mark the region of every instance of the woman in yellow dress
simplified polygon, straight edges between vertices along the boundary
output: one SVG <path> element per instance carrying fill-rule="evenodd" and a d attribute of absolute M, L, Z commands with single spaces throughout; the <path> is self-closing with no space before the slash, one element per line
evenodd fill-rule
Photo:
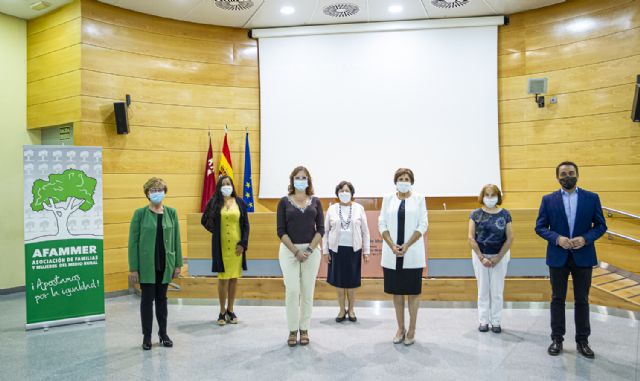
<path fill-rule="evenodd" d="M 247 270 L 246 261 L 246 251 L 248 246 L 249 226 L 247 208 L 242 198 L 237 197 L 232 179 L 228 176 L 221 176 L 218 180 L 216 191 L 206 207 L 202 217 L 201 223 L 212 235 L 212 271 L 218 273 L 218 290 L 220 310 L 217 322 L 220 326 L 228 323 L 237 324 L 238 319 L 234 311 L 234 305 L 238 278 L 242 277 L 242 270 Z"/>

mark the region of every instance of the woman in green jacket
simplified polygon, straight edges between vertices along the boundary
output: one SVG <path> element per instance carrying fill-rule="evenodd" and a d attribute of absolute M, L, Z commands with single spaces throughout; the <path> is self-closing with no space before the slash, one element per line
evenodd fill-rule
<path fill-rule="evenodd" d="M 151 349 L 151 336 L 153 321 L 153 304 L 155 300 L 156 317 L 159 327 L 159 338 L 161 346 L 172 347 L 173 343 L 166 333 L 167 317 L 167 289 L 171 279 L 176 277 L 180 274 L 182 263 L 181 245 L 178 218 L 176 210 L 161 204 L 167 191 L 167 185 L 162 179 L 153 177 L 146 182 L 143 187 L 145 195 L 149 201 L 149 205 L 138 209 L 134 212 L 130 227 L 128 251 L 130 273 L 129 278 L 131 282 L 135 283 L 139 282 L 141 291 L 141 304 L 140 308 L 143 336 L 142 349 L 147 350 Z"/>

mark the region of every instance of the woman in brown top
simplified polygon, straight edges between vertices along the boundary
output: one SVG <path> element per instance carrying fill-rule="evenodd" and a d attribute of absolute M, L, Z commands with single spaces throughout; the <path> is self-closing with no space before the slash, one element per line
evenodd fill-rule
<path fill-rule="evenodd" d="M 309 341 L 308 331 L 310 323 L 315 283 L 319 268 L 321 257 L 319 246 L 324 232 L 324 219 L 322 206 L 318 198 L 313 197 L 313 184 L 309 172 L 305 167 L 299 166 L 294 169 L 289 178 L 288 194 L 279 201 L 277 212 L 277 233 L 281 241 L 279 253 L 279 261 L 283 274 L 286 291 L 286 308 L 288 325 L 290 333 L 287 342 L 289 346 L 296 346 L 298 330 L 300 333 L 300 345 L 307 345 Z"/>

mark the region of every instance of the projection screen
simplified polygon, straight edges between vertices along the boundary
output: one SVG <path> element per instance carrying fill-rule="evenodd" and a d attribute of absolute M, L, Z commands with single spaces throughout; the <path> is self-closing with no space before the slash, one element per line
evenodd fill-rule
<path fill-rule="evenodd" d="M 303 165 L 310 169 L 317 197 L 334 197 L 334 187 L 342 180 L 352 181 L 356 190 L 355 197 L 379 197 L 394 191 L 393 174 L 398 167 L 412 168 L 416 176 L 414 191 L 430 197 L 451 196 L 476 196 L 485 183 L 500 184 L 497 88 L 497 25 L 453 28 L 311 35 L 259 38 L 260 99 L 261 103 L 260 182 L 260 198 L 276 198 L 286 194 L 289 174 L 294 167 Z"/>

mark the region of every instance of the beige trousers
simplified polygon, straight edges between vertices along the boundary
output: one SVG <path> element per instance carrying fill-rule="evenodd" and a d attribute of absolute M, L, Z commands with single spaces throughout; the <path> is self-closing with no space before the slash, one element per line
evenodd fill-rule
<path fill-rule="evenodd" d="M 305 330 L 309 330 L 312 309 L 315 284 L 321 260 L 320 248 L 318 246 L 305 262 L 301 262 L 296 259 L 294 255 L 285 245 L 281 243 L 279 253 L 279 263 L 283 274 L 286 293 L 285 301 L 287 318 L 289 331 Z M 309 244 L 295 244 L 297 248 L 304 250 Z"/>

